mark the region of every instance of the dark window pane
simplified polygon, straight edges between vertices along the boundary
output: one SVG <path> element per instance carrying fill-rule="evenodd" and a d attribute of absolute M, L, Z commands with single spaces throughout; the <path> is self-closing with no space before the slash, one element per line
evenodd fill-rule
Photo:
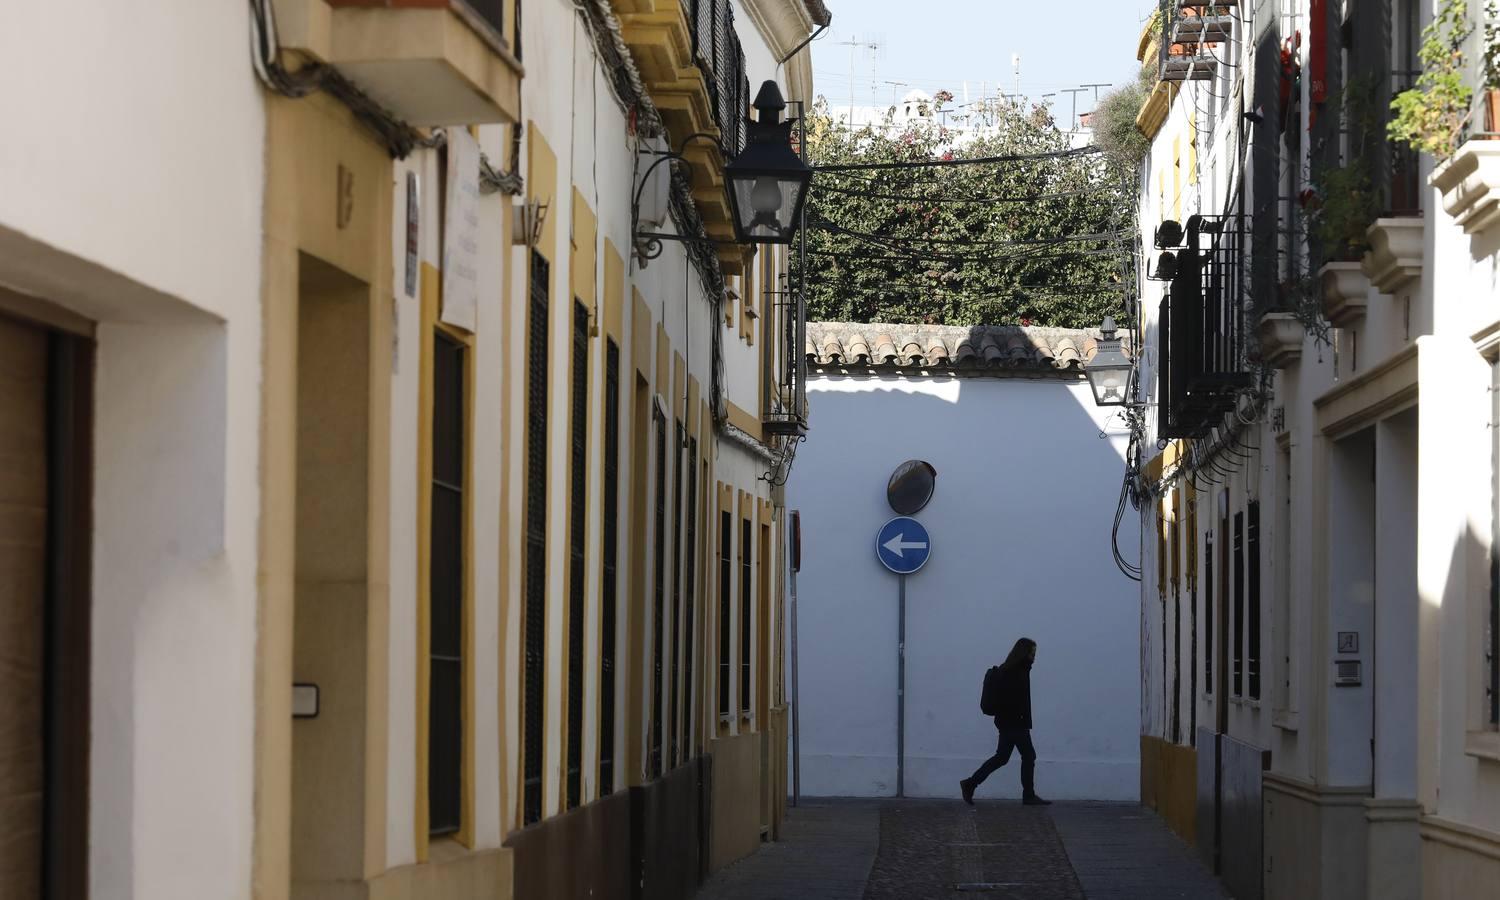
<path fill-rule="evenodd" d="M 1248 504 L 1247 550 L 1248 554 L 1247 570 L 1249 604 L 1248 611 L 1248 649 L 1247 676 L 1249 697 L 1260 699 L 1261 615 L 1260 562 L 1260 505 L 1258 501 Z"/>
<path fill-rule="evenodd" d="M 524 633 L 523 820 L 527 825 L 541 818 L 544 708 L 546 584 L 546 481 L 547 473 L 548 383 L 549 263 L 534 250 L 531 255 L 528 325 L 527 380 L 527 425 L 525 553 L 523 628 Z"/>
<path fill-rule="evenodd" d="M 720 537 L 719 560 L 720 579 L 719 590 L 719 659 L 718 663 L 719 673 L 718 695 L 720 716 L 726 716 L 730 713 L 731 635 L 732 553 L 733 540 L 732 533 L 732 518 L 730 512 L 724 511 L 720 513 Z"/>
<path fill-rule="evenodd" d="M 666 462 L 666 428 L 664 414 L 657 408 L 653 417 L 656 453 L 655 466 L 654 521 L 653 552 L 654 557 L 652 699 L 649 738 L 649 770 L 652 775 L 660 775 L 663 770 L 662 747 L 665 634 L 665 572 Z"/>
<path fill-rule="evenodd" d="M 1233 546 L 1233 617 L 1231 621 L 1232 637 L 1231 660 L 1232 696 L 1242 696 L 1244 683 L 1244 656 L 1245 572 L 1244 513 L 1236 513 L 1234 517 Z"/>
<path fill-rule="evenodd" d="M 431 701 L 429 711 L 429 823 L 433 834 L 453 832 L 459 829 L 461 822 L 462 727 L 461 722 L 462 662 L 433 659 L 431 667 Z"/>
<path fill-rule="evenodd" d="M 619 462 L 619 348 L 611 339 L 606 348 L 605 388 L 603 510 L 601 617 L 601 650 L 600 685 L 601 711 L 599 749 L 600 759 L 600 796 L 612 793 L 614 786 L 614 758 L 617 581 Z"/>
<path fill-rule="evenodd" d="M 575 808 L 581 801 L 583 709 L 583 651 L 586 565 L 585 550 L 587 528 L 586 503 L 587 476 L 588 310 L 581 302 L 575 302 L 573 328 L 570 425 L 569 591 L 568 670 L 567 805 Z"/>
<path fill-rule="evenodd" d="M 750 520 L 746 519 L 742 521 L 741 545 L 740 644 L 741 679 L 740 684 L 740 707 L 743 712 L 751 711 L 751 658 L 754 597 L 752 591 L 752 528 Z"/>
<path fill-rule="evenodd" d="M 464 502 L 462 487 L 465 455 L 463 417 L 465 402 L 465 347 L 442 333 L 434 336 L 433 420 L 429 582 L 429 827 L 434 834 L 458 830 L 462 815 L 462 786 L 463 706 Z"/>

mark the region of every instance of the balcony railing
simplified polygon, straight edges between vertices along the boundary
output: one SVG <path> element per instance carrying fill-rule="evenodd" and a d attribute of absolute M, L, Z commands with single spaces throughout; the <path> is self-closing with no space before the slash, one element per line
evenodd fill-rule
<path fill-rule="evenodd" d="M 746 73 L 745 56 L 735 29 L 732 4 L 727 0 L 683 0 L 684 11 L 691 27 L 694 55 L 708 85 L 715 121 L 721 133 L 721 148 L 727 158 L 737 155 L 745 144 L 745 119 L 750 103 L 749 85 Z"/>
<path fill-rule="evenodd" d="M 1242 215 L 1194 216 L 1188 220 L 1184 245 L 1177 253 L 1177 271 L 1160 309 L 1161 343 L 1159 429 L 1164 438 L 1201 437 L 1235 406 L 1240 391 L 1252 385 L 1247 364 L 1248 317 L 1245 260 L 1248 238 Z"/>

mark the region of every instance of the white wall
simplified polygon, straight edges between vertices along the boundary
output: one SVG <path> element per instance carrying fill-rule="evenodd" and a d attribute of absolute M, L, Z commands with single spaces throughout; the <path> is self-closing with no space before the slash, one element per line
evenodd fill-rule
<path fill-rule="evenodd" d="M 89 893 L 93 898 L 247 898 L 251 889 L 256 540 L 259 493 L 260 280 L 264 129 L 263 101 L 250 67 L 247 5 L 160 1 L 125 5 L 41 4 L 7 7 L 0 46 L 0 116 L 14 125 L 0 152 L 0 283 L 62 305 L 97 321 L 96 452 Z"/>
<path fill-rule="evenodd" d="M 911 796 L 958 796 L 958 782 L 995 750 L 995 727 L 977 708 L 984 671 L 1002 660 L 1018 636 L 1037 639 L 1040 653 L 1032 677 L 1039 793 L 1063 798 L 1132 799 L 1138 797 L 1138 589 L 1115 568 L 1108 544 L 1123 468 L 1124 431 L 1111 425 L 1107 441 L 1098 437 L 1107 414 L 1095 407 L 1085 384 L 1034 380 L 815 378 L 809 386 L 813 426 L 788 486 L 788 507 L 802 513 L 803 565 L 798 580 L 803 793 L 810 795 L 893 796 L 896 777 L 897 579 L 875 561 L 875 532 L 892 516 L 884 490 L 892 470 L 906 459 L 925 458 L 939 471 L 933 502 L 917 516 L 931 532 L 935 552 L 925 569 L 908 579 L 906 793 Z M 982 788 L 990 796 L 1020 796 L 1015 760 Z M 1139 542 L 1134 518 L 1127 514 L 1119 544 L 1127 551 Z"/>

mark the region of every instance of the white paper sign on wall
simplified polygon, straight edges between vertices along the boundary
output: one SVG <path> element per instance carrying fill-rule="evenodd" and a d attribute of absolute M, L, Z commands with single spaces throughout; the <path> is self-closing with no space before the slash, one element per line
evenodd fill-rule
<path fill-rule="evenodd" d="M 444 233 L 442 299 L 440 317 L 443 322 L 472 332 L 476 330 L 478 293 L 477 285 L 479 213 L 479 147 L 467 128 L 448 129 L 445 229 Z"/>

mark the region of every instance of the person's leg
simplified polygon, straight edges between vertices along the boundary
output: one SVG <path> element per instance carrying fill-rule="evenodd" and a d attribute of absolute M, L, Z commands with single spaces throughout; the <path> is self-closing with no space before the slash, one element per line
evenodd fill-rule
<path fill-rule="evenodd" d="M 1023 790 L 1023 802 L 1029 805 L 1049 805 L 1050 801 L 1043 800 L 1036 792 L 1034 782 L 1036 753 L 1031 740 L 1029 729 L 1021 729 L 1019 734 L 1014 737 L 1022 759 L 1022 768 L 1021 775 Z"/>
<path fill-rule="evenodd" d="M 1000 729 L 998 739 L 996 753 L 983 763 L 968 780 L 972 787 L 976 787 L 996 770 L 1002 767 L 1008 762 L 1015 745 L 1007 733 L 1008 729 Z"/>

